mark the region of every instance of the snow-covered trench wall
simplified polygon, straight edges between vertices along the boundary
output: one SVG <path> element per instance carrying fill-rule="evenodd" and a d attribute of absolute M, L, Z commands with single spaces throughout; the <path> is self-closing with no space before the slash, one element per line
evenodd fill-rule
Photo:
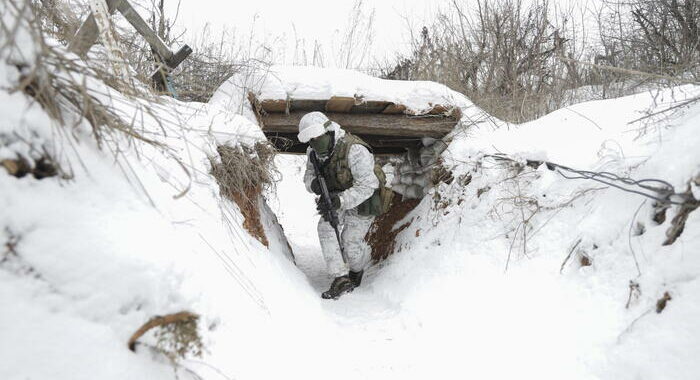
<path fill-rule="evenodd" d="M 105 84 L 99 77 L 83 74 L 91 71 L 57 41 L 39 39 L 29 9 L 7 8 L 2 4 L 3 25 L 11 25 L 16 35 L 0 35 L 0 162 L 0 306 L 0 363 L 0 378 L 105 379 L 144 378 L 155 379 L 190 378 L 189 370 L 205 378 L 219 378 L 221 372 L 237 378 L 272 378 L 280 376 L 280 368 L 306 374 L 301 353 L 294 353 L 293 342 L 303 340 L 298 331 L 325 330 L 318 302 L 305 279 L 294 268 L 284 234 L 264 201 L 259 198 L 258 211 L 267 246 L 247 232 L 243 208 L 225 197 L 211 171 L 220 158 L 216 148 L 250 146 L 265 139 L 257 125 L 245 116 L 215 105 L 179 102 L 166 97 L 128 96 Z M 139 327 L 155 317 L 182 312 L 197 314 L 198 345 L 189 346 L 184 359 L 173 354 L 172 339 L 159 335 L 156 329 L 139 338 L 133 353 L 126 344 Z M 85 93 L 114 123 L 86 116 L 70 99 Z M 38 87 L 53 92 L 49 99 L 36 97 Z M 68 68 L 54 64 L 67 57 L 73 64 Z M 314 338 L 303 338 L 315 347 L 326 347 L 325 340 L 314 344 Z M 267 358 L 275 356 L 280 367 L 270 367 Z M 27 74 L 38 74 L 33 81 L 27 81 Z"/>

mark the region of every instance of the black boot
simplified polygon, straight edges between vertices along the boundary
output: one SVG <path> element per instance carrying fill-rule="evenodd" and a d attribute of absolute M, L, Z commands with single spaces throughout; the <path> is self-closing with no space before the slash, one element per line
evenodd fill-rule
<path fill-rule="evenodd" d="M 363 270 L 361 270 L 357 272 L 351 271 L 349 273 L 349 277 L 350 279 L 353 283 L 354 287 L 358 287 L 360 286 L 363 275 Z"/>
<path fill-rule="evenodd" d="M 322 293 L 322 298 L 327 299 L 336 299 L 346 292 L 351 292 L 354 288 L 353 283 L 350 279 L 348 275 L 335 278 L 328 291 Z"/>

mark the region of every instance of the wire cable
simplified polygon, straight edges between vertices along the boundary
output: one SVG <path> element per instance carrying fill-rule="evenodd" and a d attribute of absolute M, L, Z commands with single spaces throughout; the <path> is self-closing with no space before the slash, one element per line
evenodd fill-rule
<path fill-rule="evenodd" d="M 623 191 L 643 196 L 658 202 L 661 206 L 674 205 L 682 205 L 692 202 L 697 202 L 693 197 L 686 194 L 676 192 L 675 187 L 668 182 L 660 179 L 648 178 L 637 180 L 627 177 L 623 177 L 611 172 L 598 172 L 574 169 L 566 166 L 547 161 L 531 160 L 526 160 L 527 166 L 537 167 L 544 163 L 548 170 L 555 171 L 564 178 L 569 179 L 586 179 L 596 181 Z M 488 154 L 484 157 L 489 157 L 499 160 L 521 163 L 522 162 L 509 157 L 502 153 Z M 683 200 L 680 202 L 671 198 L 679 198 Z M 566 175 L 564 172 L 572 173 Z M 656 186 L 649 185 L 654 183 Z"/>

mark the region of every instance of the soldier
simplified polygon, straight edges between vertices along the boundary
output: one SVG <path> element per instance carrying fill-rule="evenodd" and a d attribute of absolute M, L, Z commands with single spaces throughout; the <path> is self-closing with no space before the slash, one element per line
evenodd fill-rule
<path fill-rule="evenodd" d="M 334 278 L 329 290 L 321 294 L 323 299 L 336 299 L 343 294 L 352 290 L 360 285 L 364 270 L 370 261 L 370 248 L 365 240 L 365 236 L 375 217 L 385 211 L 390 201 L 391 191 L 385 187 L 385 177 L 381 168 L 377 165 L 368 145 L 359 138 L 345 131 L 337 123 L 330 121 L 322 112 L 312 112 L 303 116 L 299 124 L 298 138 L 301 143 L 310 143 L 307 152 L 307 164 L 304 180 L 307 190 L 321 196 L 322 190 L 319 181 L 316 177 L 311 155 L 316 155 L 320 164 L 321 172 L 330 193 L 332 208 L 337 211 L 341 234 L 341 240 L 348 263 L 344 262 L 337 237 L 334 229 L 325 216 L 325 203 L 320 196 L 317 200 L 317 207 L 322 216 L 318 223 L 318 234 L 324 258 L 329 272 Z"/>

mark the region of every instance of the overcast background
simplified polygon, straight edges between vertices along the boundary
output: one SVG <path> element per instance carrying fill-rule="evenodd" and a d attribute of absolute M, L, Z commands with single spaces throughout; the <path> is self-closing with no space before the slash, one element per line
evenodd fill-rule
<path fill-rule="evenodd" d="M 225 29 L 237 42 L 246 41 L 252 33 L 255 41 L 275 48 L 277 63 L 292 64 L 296 43 L 305 43 L 307 52 L 313 50 L 314 40 L 320 44 L 326 57 L 325 66 L 339 66 L 332 58 L 341 44 L 339 43 L 350 22 L 350 16 L 355 0 L 346 0 L 244 1 L 199 0 L 182 0 L 176 24 L 180 27 L 188 29 L 184 40 L 196 38 L 209 23 L 212 36 L 219 36 Z M 365 0 L 363 4 L 363 14 L 368 15 L 374 10 L 373 35 L 369 56 L 364 65 L 392 58 L 399 52 L 409 52 L 409 19 L 415 30 L 419 30 L 422 25 L 431 20 L 438 7 L 445 5 L 450 0 Z M 175 14 L 177 2 L 173 0 L 165 0 L 171 15 Z"/>

